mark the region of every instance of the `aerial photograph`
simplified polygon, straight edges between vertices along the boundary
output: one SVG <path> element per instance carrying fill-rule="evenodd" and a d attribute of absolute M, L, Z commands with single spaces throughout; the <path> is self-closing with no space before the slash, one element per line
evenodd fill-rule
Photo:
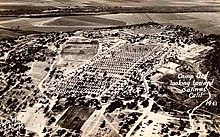
<path fill-rule="evenodd" d="M 220 137 L 220 0 L 0 0 L 0 137 Z"/>

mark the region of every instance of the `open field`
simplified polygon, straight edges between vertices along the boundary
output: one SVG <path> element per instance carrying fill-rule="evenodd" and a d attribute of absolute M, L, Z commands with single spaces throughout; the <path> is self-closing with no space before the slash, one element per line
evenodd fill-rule
<path fill-rule="evenodd" d="M 3 26 L 5 28 L 14 29 L 18 27 L 18 26 L 22 28 L 21 29 L 29 28 L 33 26 L 31 23 L 24 19 L 16 19 L 7 21 L 6 20 L 1 22 L 4 22 L 0 25 Z"/>
<path fill-rule="evenodd" d="M 161 0 L 157 1 L 149 0 L 125 0 L 127 1 L 119 0 L 76 0 L 0 0 L 0 5 L 11 5 L 12 3 L 18 5 L 28 5 L 47 6 L 57 6 L 61 7 L 72 6 L 86 6 L 90 5 L 90 6 L 94 5 L 105 6 L 136 6 L 151 5 L 151 6 L 158 5 L 156 6 L 164 5 L 183 6 L 203 5 L 220 5 L 220 2 L 215 0 L 186 0 L 188 1 L 182 0 L 171 0 L 173 1 L 167 0 Z"/>
<path fill-rule="evenodd" d="M 40 9 L 44 10 L 49 9 L 54 7 L 51 6 L 42 6 L 44 5 L 40 6 L 30 5 L 26 5 L 26 4 L 21 2 L 20 4 L 18 3 L 10 3 L 12 4 L 8 3 L 4 4 L 4 2 L 1 2 L 0 7 L 0 9 L 2 9 L 6 10 L 11 9 L 15 10 L 18 9 L 22 9 L 20 8 L 27 10 L 36 10 L 40 8 Z"/>
<path fill-rule="evenodd" d="M 0 19 L 0 25 L 1 27 L 7 29 L 11 29 L 9 30 L 0 30 L 0 35 L 4 37 L 11 36 L 18 36 L 20 32 L 18 30 L 32 31 L 45 32 L 64 31 L 72 31 L 80 29 L 91 29 L 99 27 L 105 27 L 121 25 L 125 25 L 126 23 L 122 21 L 112 20 L 114 19 L 108 19 L 91 16 L 70 16 L 66 17 L 57 17 L 37 18 L 10 18 L 6 17 Z"/>
<path fill-rule="evenodd" d="M 0 37 L 17 36 L 25 33 L 17 32 L 13 31 L 18 29 L 28 31 L 48 32 L 59 31 L 73 31 L 81 29 L 86 30 L 95 28 L 115 26 L 119 25 L 132 24 L 145 23 L 151 21 L 157 22 L 163 24 L 167 24 L 180 25 L 184 26 L 191 27 L 200 31 L 207 34 L 214 33 L 219 34 L 220 30 L 219 12 L 200 12 L 172 13 L 121 13 L 127 10 L 130 12 L 136 12 L 129 9 L 117 9 L 112 13 L 119 13 L 119 14 L 88 15 L 84 16 L 60 16 L 60 14 L 54 14 L 52 18 L 50 14 L 48 17 L 35 18 L 1 17 L 0 20 L 0 27 L 13 30 L 0 30 Z M 161 9 L 160 8 L 161 5 L 165 9 L 158 12 L 169 12 L 170 9 L 173 12 L 182 12 L 183 9 L 178 9 L 179 7 L 183 6 L 191 9 L 185 10 L 187 11 L 192 9 L 193 10 L 192 6 L 203 6 L 200 11 L 207 6 L 220 6 L 220 1 L 212 0 L 175 0 L 171 1 L 167 0 L 160 0 L 156 1 L 150 0 L 129 0 L 125 1 L 121 0 L 118 1 L 114 0 L 80 0 L 82 1 L 74 0 L 0 0 L 0 7 L 1 11 L 10 10 L 12 11 L 11 15 L 21 15 L 16 13 L 18 12 L 25 15 L 27 14 L 42 13 L 46 11 L 59 8 L 61 11 L 65 8 L 62 15 L 70 15 L 66 13 L 74 13 L 80 9 L 77 9 L 68 11 L 69 6 L 71 8 L 78 6 L 82 8 L 85 6 L 90 6 L 92 12 L 95 12 L 96 10 L 100 10 L 105 13 L 105 8 L 101 9 L 92 6 L 118 6 L 131 7 L 133 6 L 137 8 L 141 6 L 148 7 L 146 10 L 152 12 L 150 7 L 155 5 L 156 9 L 154 12 Z M 208 9 L 219 9 L 219 7 L 209 7 Z M 86 9 L 81 9 L 84 12 L 81 13 L 87 12 L 86 7 L 84 7 Z M 169 6 L 178 7 L 177 9 L 169 7 Z M 197 7 L 198 9 L 201 7 Z"/>
<path fill-rule="evenodd" d="M 125 23 L 129 24 L 135 24 L 147 22 L 151 21 L 148 17 L 146 13 L 133 13 L 129 14 L 125 13 L 120 13 L 122 14 L 114 14 L 100 15 L 96 16 L 102 18 L 115 20 L 127 22 Z"/>
<path fill-rule="evenodd" d="M 69 16 L 65 17 L 57 17 L 39 18 L 16 18 L 18 19 L 10 18 L 1 18 L 0 22 L 0 26 L 1 26 L 5 28 L 17 28 L 19 25 L 20 29 L 27 29 L 33 27 L 58 27 L 56 26 L 65 27 L 74 27 L 81 26 L 79 27 L 88 26 L 101 26 L 99 27 L 106 26 L 110 26 L 123 25 L 127 24 L 123 21 L 119 21 L 111 19 L 106 19 L 101 17 L 89 16 Z"/>
<path fill-rule="evenodd" d="M 0 17 L 0 21 L 8 21 L 6 20 L 16 19 L 16 17 Z"/>
<path fill-rule="evenodd" d="M 89 42 L 84 44 L 83 43 L 69 42 L 71 43 L 66 43 L 66 45 L 63 50 L 63 52 L 62 52 L 64 56 L 67 55 L 83 55 L 84 58 L 87 58 L 86 56 L 94 56 L 97 52 L 98 47 L 98 43 L 94 44 L 90 44 Z M 89 58 L 91 57 L 88 57 Z"/>
<path fill-rule="evenodd" d="M 97 26 L 114 25 L 124 25 L 126 24 L 122 21 L 118 21 L 110 19 L 101 18 L 92 16 L 66 16 L 68 17 L 63 17 L 50 22 L 44 24 L 44 25 L 49 26 Z"/>
<path fill-rule="evenodd" d="M 167 24 L 180 25 L 188 27 L 191 27 L 204 33 L 211 34 L 211 33 L 220 34 L 220 12 L 212 13 L 202 12 L 200 13 L 133 13 L 127 14 L 123 13 L 117 14 L 112 14 L 92 16 L 72 16 L 58 17 L 36 18 L 18 18 L 20 19 L 12 18 L 0 18 L 0 26 L 9 29 L 16 29 L 18 25 L 20 30 L 27 30 L 43 32 L 60 31 L 72 31 L 80 29 L 90 29 L 100 27 L 105 27 L 121 25 L 130 24 L 145 23 L 151 21 L 157 22 L 163 24 Z M 14 34 L 19 33 L 19 32 L 14 33 L 7 30 L 1 30 L 0 32 L 2 36 L 6 35 L 6 36 Z"/>
<path fill-rule="evenodd" d="M 94 110 L 90 108 L 74 107 L 70 107 L 67 111 L 61 118 L 58 122 L 57 124 L 64 128 L 71 129 L 80 129 L 85 122 L 90 116 L 94 111 Z"/>
<path fill-rule="evenodd" d="M 191 27 L 206 34 L 210 34 L 212 33 L 216 34 L 220 34 L 220 22 L 219 17 L 220 19 L 220 13 L 218 12 L 214 13 L 210 13 L 204 12 L 206 13 L 148 13 L 128 14 L 117 14 L 101 15 L 97 16 L 99 17 L 121 21 L 125 21 L 129 24 L 144 23 L 144 22 L 153 21 L 162 24 L 166 24 L 181 25 L 187 27 Z"/>
<path fill-rule="evenodd" d="M 41 80 L 45 77 L 47 73 L 44 69 L 47 67 L 49 67 L 49 66 L 48 62 L 44 62 L 37 61 L 33 62 L 30 66 L 31 66 L 31 70 L 29 71 L 29 75 L 32 77 L 33 81 L 34 84 L 37 85 L 39 84 Z"/>
<path fill-rule="evenodd" d="M 61 54 L 61 58 L 58 60 L 57 67 L 64 71 L 64 74 L 68 74 L 69 73 L 74 69 L 75 69 L 81 65 L 86 62 L 97 54 L 99 46 L 98 43 L 94 44 L 92 44 L 89 42 L 82 44 L 84 43 L 76 43 L 69 41 L 71 42 L 67 42 Z"/>
<path fill-rule="evenodd" d="M 208 33 L 208 34 L 212 33 L 216 34 L 220 34 L 220 25 L 219 27 L 220 22 L 219 17 L 220 19 L 220 13 L 185 13 L 167 14 L 154 14 L 148 13 L 149 17 L 156 22 L 164 24 L 166 24 L 181 25 L 187 27 L 191 27 L 204 33 Z"/>
<path fill-rule="evenodd" d="M 3 38 L 7 38 L 13 36 L 15 37 L 23 34 L 19 33 L 15 33 L 11 31 L 0 29 L 0 37 Z"/>

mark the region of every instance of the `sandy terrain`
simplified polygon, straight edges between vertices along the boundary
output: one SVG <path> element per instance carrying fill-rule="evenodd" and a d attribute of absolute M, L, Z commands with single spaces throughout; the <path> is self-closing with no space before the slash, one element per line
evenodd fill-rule
<path fill-rule="evenodd" d="M 21 121 L 22 123 L 26 123 L 26 126 L 28 130 L 36 132 L 39 136 L 43 136 L 42 133 L 42 129 L 43 129 L 46 122 L 46 118 L 45 118 L 43 113 L 41 112 L 36 112 L 36 111 L 40 106 L 38 105 L 36 105 L 32 108 L 26 108 L 28 109 L 24 111 L 26 112 L 20 112 L 18 115 L 17 119 Z"/>
<path fill-rule="evenodd" d="M 37 86 L 43 78 L 44 78 L 47 73 L 44 69 L 47 67 L 49 67 L 49 66 L 48 62 L 41 62 L 35 61 L 37 62 L 33 62 L 31 66 L 31 70 L 29 71 L 29 75 L 32 76 L 33 80 L 33 81 Z"/>

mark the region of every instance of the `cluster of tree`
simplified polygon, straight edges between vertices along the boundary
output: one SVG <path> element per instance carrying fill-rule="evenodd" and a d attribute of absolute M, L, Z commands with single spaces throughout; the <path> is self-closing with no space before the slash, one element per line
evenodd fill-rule
<path fill-rule="evenodd" d="M 79 137 L 81 135 L 81 131 L 79 130 L 72 130 L 74 129 L 70 130 L 62 128 L 59 128 L 55 131 L 52 130 L 52 128 L 46 127 L 44 127 L 42 131 L 42 133 L 46 134 L 43 136 L 46 137 L 56 136 L 59 137 L 57 136 L 62 137 L 60 136 L 65 137 Z"/>
<path fill-rule="evenodd" d="M 219 133 L 215 131 L 209 131 L 207 137 L 219 137 L 220 135 L 220 133 Z"/>
<path fill-rule="evenodd" d="M 220 35 L 216 35 L 212 34 L 211 35 L 205 36 L 201 38 L 198 40 L 199 42 L 205 44 L 203 45 L 211 46 L 214 48 L 208 52 L 205 57 L 203 63 L 205 67 L 203 71 L 208 71 L 210 72 L 210 76 L 209 77 L 215 78 L 215 87 L 220 88 L 220 63 L 219 65 L 220 59 Z"/>
<path fill-rule="evenodd" d="M 123 121 L 124 122 L 120 122 L 119 125 L 120 127 L 119 134 L 124 135 L 127 133 L 128 133 L 129 130 L 132 126 L 138 119 L 142 114 L 137 112 L 133 112 L 129 114 L 130 115 L 124 116 Z"/>
<path fill-rule="evenodd" d="M 0 136 L 3 137 L 7 137 L 11 136 L 15 137 L 20 136 L 25 136 L 27 132 L 25 128 L 24 124 L 22 124 L 15 119 L 16 118 L 10 117 L 12 118 L 0 120 Z"/>
<path fill-rule="evenodd" d="M 110 113 L 114 111 L 118 108 L 120 108 L 124 106 L 123 103 L 123 101 L 119 100 L 118 100 L 111 102 L 111 104 L 106 108 L 106 112 Z"/>

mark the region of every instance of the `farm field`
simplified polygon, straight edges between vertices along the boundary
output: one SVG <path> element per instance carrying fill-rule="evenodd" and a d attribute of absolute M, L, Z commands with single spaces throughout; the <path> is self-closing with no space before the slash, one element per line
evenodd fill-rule
<path fill-rule="evenodd" d="M 23 30 L 27 31 L 27 30 L 43 32 L 65 31 L 72 31 L 80 29 L 90 29 L 100 27 L 105 27 L 121 25 L 126 25 L 126 22 L 114 20 L 112 19 L 107 19 L 98 17 L 90 16 L 71 16 L 73 17 L 67 16 L 69 17 L 57 17 L 37 18 L 0 18 L 0 27 L 13 30 Z M 0 29 L 0 34 L 3 33 L 2 36 L 6 30 L 2 31 Z M 7 30 L 7 34 L 6 32 L 5 35 L 8 34 L 9 36 L 10 32 L 10 31 Z M 13 36 L 13 31 L 12 33 Z"/>
<path fill-rule="evenodd" d="M 66 32 L 67 31 L 72 31 L 81 29 L 85 30 L 102 27 L 107 27 L 120 25 L 133 24 L 145 23 L 151 21 L 153 21 L 162 24 L 167 24 L 180 25 L 193 28 L 202 32 L 206 34 L 212 34 L 210 33 L 220 34 L 220 12 L 214 13 L 210 13 L 204 12 L 206 13 L 200 12 L 202 13 L 133 13 L 127 14 L 123 13 L 117 14 L 99 15 L 95 16 L 89 15 L 91 16 L 72 16 L 58 17 L 36 18 L 0 18 L 0 27 L 8 29 L 17 30 L 19 27 L 19 30 L 32 31 L 45 32 L 62 31 Z M 0 36 L 3 37 L 14 36 L 18 36 L 22 34 L 19 31 L 13 32 L 9 30 L 5 30 L 1 29 L 0 32 Z"/>
<path fill-rule="evenodd" d="M 119 21 L 115 20 L 102 18 L 91 16 L 68 16 L 66 17 L 62 17 L 50 22 L 44 24 L 44 25 L 49 26 L 98 26 L 115 25 L 124 25 L 126 24 L 122 21 Z"/>
<path fill-rule="evenodd" d="M 114 14 L 100 15 L 96 16 L 98 17 L 108 19 L 122 21 L 126 22 L 128 24 L 135 24 L 147 22 L 151 21 L 147 15 L 146 13 L 133 13 L 129 14 L 125 13 L 121 13 L 119 14 Z"/>
<path fill-rule="evenodd" d="M 207 34 L 214 33 L 219 34 L 220 29 L 219 20 L 220 12 L 204 12 L 192 13 L 130 13 L 108 14 L 98 15 L 76 16 L 49 17 L 35 18 L 28 18 L 6 17 L 0 17 L 0 37 L 18 36 L 24 33 L 13 30 L 35 31 L 42 32 L 66 31 L 85 30 L 96 28 L 130 24 L 134 24 L 145 23 L 151 21 L 163 24 L 167 24 L 180 25 L 184 26 L 191 27 L 200 31 Z M 27 10 L 39 10 L 37 9 L 45 10 L 55 8 L 63 8 L 79 6 L 137 6 L 184 6 L 188 7 L 193 6 L 220 6 L 220 1 L 212 0 L 187 0 L 187 2 L 183 0 L 173 0 L 172 2 L 168 0 L 161 0 L 157 1 L 149 0 L 129 0 L 125 1 L 107 0 L 80 0 L 82 1 L 74 0 L 0 0 L 0 7 L 1 11 L 8 10 L 20 10 L 18 9 Z M 10 30 L 2 30 L 5 28 Z"/>
<path fill-rule="evenodd" d="M 191 27 L 204 33 L 210 34 L 211 33 L 220 34 L 220 22 L 219 17 L 220 19 L 220 13 L 185 13 L 167 14 L 158 14 L 154 13 L 156 14 L 148 14 L 150 18 L 156 22 L 164 24 L 166 24 L 181 25 L 187 27 Z"/>
<path fill-rule="evenodd" d="M 118 25 L 144 23 L 148 22 L 152 20 L 159 23 L 164 24 L 169 24 L 186 26 L 191 27 L 204 33 L 209 34 L 213 33 L 218 34 L 220 33 L 220 23 L 219 19 L 220 15 L 219 13 L 181 13 L 171 14 L 165 13 L 161 14 L 157 13 L 139 14 L 137 13 L 135 14 L 120 14 L 100 15 L 95 17 L 91 16 L 81 17 L 80 16 L 76 17 L 66 17 L 56 18 L 52 17 L 50 18 L 30 19 L 26 18 L 22 19 L 3 19 L 0 22 L 0 26 L 4 28 L 11 29 L 17 29 L 19 25 L 19 30 L 32 31 L 44 32 L 63 31 L 72 31 L 80 29 L 86 30 L 87 29 L 91 29 L 99 27 L 106 27 Z M 1 38 L 13 36 L 18 36 L 22 34 L 19 32 L 12 32 L 14 31 L 0 29 L 0 34 Z M 98 20 L 92 20 L 96 18 Z"/>
<path fill-rule="evenodd" d="M 61 126 L 62 127 L 69 129 L 80 129 L 85 122 L 90 116 L 94 111 L 93 109 L 89 108 L 74 107 L 70 107 L 67 111 L 58 122 L 57 124 Z"/>
<path fill-rule="evenodd" d="M 14 33 L 10 31 L 6 30 L 0 29 L 0 36 L 1 38 L 5 38 L 13 36 L 17 37 L 15 36 L 23 35 L 19 33 Z"/>
<path fill-rule="evenodd" d="M 125 21 L 129 24 L 134 24 L 147 22 L 149 21 L 153 21 L 161 24 L 165 24 L 181 25 L 187 27 L 191 27 L 206 34 L 210 34 L 212 33 L 219 34 L 220 32 L 220 22 L 219 17 L 220 19 L 220 14 L 219 12 L 215 13 L 210 13 L 204 12 L 206 13 L 201 12 L 203 13 L 146 13 L 126 14 L 117 14 L 101 15 L 97 16 L 99 17 L 121 21 Z"/>

